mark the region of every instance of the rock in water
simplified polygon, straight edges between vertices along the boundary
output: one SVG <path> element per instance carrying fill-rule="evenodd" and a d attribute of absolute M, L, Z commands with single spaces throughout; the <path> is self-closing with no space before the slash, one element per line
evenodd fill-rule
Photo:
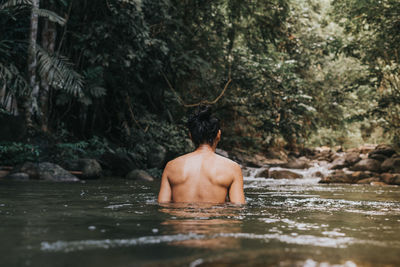
<path fill-rule="evenodd" d="M 400 174 L 398 173 L 384 173 L 380 175 L 381 179 L 382 180 L 387 184 L 400 185 Z"/>
<path fill-rule="evenodd" d="M 340 157 L 336 159 L 332 162 L 332 165 L 330 169 L 334 170 L 339 169 L 340 169 L 344 168 L 348 166 L 348 163 L 346 161 L 344 157 Z"/>
<path fill-rule="evenodd" d="M 383 182 L 377 181 L 372 181 L 370 184 L 370 185 L 375 186 L 387 186 L 387 184 Z"/>
<path fill-rule="evenodd" d="M 369 153 L 369 157 L 371 157 L 373 155 L 378 154 L 383 155 L 387 157 L 391 157 L 392 155 L 396 153 L 392 146 L 385 144 L 380 144 L 382 145 L 378 145 L 374 150 Z"/>
<path fill-rule="evenodd" d="M 382 162 L 388 158 L 387 156 L 380 154 L 369 154 L 368 157 L 369 158 L 377 160 L 381 162 Z"/>
<path fill-rule="evenodd" d="M 379 161 L 372 159 L 368 158 L 360 161 L 351 168 L 351 170 L 358 171 L 364 171 L 379 172 L 380 170 L 381 164 Z"/>
<path fill-rule="evenodd" d="M 310 167 L 309 161 L 307 158 L 303 157 L 299 158 L 290 158 L 288 162 L 288 163 L 282 165 L 282 167 L 286 168 L 295 169 L 305 169 Z"/>
<path fill-rule="evenodd" d="M 28 175 L 29 179 L 39 179 L 38 170 L 38 163 L 26 162 L 21 165 L 17 165 L 11 172 L 10 174 L 19 173 L 24 173 Z"/>
<path fill-rule="evenodd" d="M 268 178 L 269 176 L 269 169 L 267 168 L 265 169 L 261 169 L 260 172 L 259 170 L 255 176 L 256 178 L 260 178 L 260 177 L 264 178 Z"/>
<path fill-rule="evenodd" d="M 79 159 L 75 160 L 72 160 L 65 162 L 62 166 L 66 169 L 70 171 L 78 171 L 82 172 L 82 174 L 78 176 L 83 179 L 94 179 L 99 178 L 102 174 L 102 170 L 101 166 L 97 160 L 93 159 Z"/>
<path fill-rule="evenodd" d="M 348 174 L 341 170 L 339 170 L 334 172 L 330 175 L 321 179 L 319 182 L 320 183 L 328 183 L 326 184 L 333 183 L 353 183 L 353 176 L 352 178 L 350 174 Z"/>
<path fill-rule="evenodd" d="M 350 152 L 352 153 L 347 153 L 345 157 L 345 161 L 348 165 L 349 166 L 353 165 L 360 161 L 361 159 L 360 155 L 358 154 L 360 153 Z"/>
<path fill-rule="evenodd" d="M 57 181 L 63 181 L 67 182 L 74 181 L 79 181 L 79 179 L 78 178 L 62 168 L 58 165 L 51 163 L 47 162 L 43 162 L 45 163 L 39 163 L 37 168 L 38 172 L 38 177 L 40 180 Z"/>
<path fill-rule="evenodd" d="M 396 172 L 396 173 L 400 172 L 400 158 L 395 158 L 391 157 L 393 158 L 389 158 L 384 161 L 381 166 L 382 171 L 389 172 Z"/>
<path fill-rule="evenodd" d="M 29 175 L 26 173 L 20 172 L 16 172 L 18 173 L 13 173 L 9 174 L 5 177 L 6 179 L 17 180 L 29 180 Z"/>
<path fill-rule="evenodd" d="M 350 174 L 352 181 L 358 181 L 364 179 L 369 178 L 373 176 L 373 173 L 368 171 L 363 172 L 361 171 L 356 171 Z"/>
<path fill-rule="evenodd" d="M 133 170 L 126 175 L 126 179 L 133 180 L 150 181 L 154 181 L 154 178 L 147 173 L 146 171 L 137 169 L 135 170 Z"/>
<path fill-rule="evenodd" d="M 379 178 L 375 177 L 370 177 L 372 178 L 367 178 L 359 180 L 357 183 L 358 184 L 371 184 L 373 182 L 379 182 L 380 180 Z"/>
<path fill-rule="evenodd" d="M 276 179 L 293 179 L 302 178 L 304 177 L 300 174 L 295 173 L 287 170 L 274 170 L 269 172 L 269 177 Z"/>

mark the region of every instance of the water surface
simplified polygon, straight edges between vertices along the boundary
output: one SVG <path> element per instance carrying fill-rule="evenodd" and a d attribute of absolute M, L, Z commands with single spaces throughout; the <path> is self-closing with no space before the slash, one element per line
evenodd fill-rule
<path fill-rule="evenodd" d="M 155 202 L 159 184 L 128 181 L 120 179 L 106 179 L 81 183 L 18 182 L 0 181 L 0 266 L 167 266 L 247 266 L 251 265 L 270 266 L 400 266 L 400 187 L 391 186 L 379 187 L 364 185 L 318 185 L 318 178 L 309 177 L 295 180 L 276 180 L 261 178 L 245 177 L 245 192 L 248 205 L 240 206 L 227 204 L 219 205 L 170 204 L 160 206 Z"/>

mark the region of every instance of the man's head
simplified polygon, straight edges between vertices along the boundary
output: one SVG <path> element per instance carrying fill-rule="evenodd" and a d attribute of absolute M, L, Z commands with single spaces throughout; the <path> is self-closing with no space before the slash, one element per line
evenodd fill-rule
<path fill-rule="evenodd" d="M 189 117 L 187 124 L 190 132 L 191 138 L 196 147 L 202 144 L 207 144 L 211 146 L 215 144 L 219 141 L 220 133 L 220 129 L 219 120 L 212 116 L 210 106 L 200 105 Z"/>

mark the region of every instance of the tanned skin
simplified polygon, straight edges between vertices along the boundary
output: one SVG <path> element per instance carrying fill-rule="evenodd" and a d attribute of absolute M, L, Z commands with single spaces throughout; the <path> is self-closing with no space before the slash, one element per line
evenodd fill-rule
<path fill-rule="evenodd" d="M 238 204 L 244 204 L 245 202 L 243 187 L 243 178 L 240 166 L 236 163 L 224 157 L 218 155 L 214 152 L 220 139 L 221 131 L 219 131 L 213 145 L 205 144 L 201 144 L 194 152 L 186 154 L 168 162 L 163 172 L 160 190 L 158 197 L 158 203 L 178 202 L 197 203 L 224 203 L 229 198 L 230 202 Z"/>

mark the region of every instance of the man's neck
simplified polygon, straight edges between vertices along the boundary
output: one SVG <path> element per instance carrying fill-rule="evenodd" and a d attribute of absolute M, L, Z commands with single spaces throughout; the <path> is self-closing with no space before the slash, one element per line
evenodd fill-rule
<path fill-rule="evenodd" d="M 202 144 L 198 146 L 198 148 L 194 151 L 199 152 L 208 152 L 215 153 L 216 147 L 215 145 L 211 146 L 208 144 Z"/>

